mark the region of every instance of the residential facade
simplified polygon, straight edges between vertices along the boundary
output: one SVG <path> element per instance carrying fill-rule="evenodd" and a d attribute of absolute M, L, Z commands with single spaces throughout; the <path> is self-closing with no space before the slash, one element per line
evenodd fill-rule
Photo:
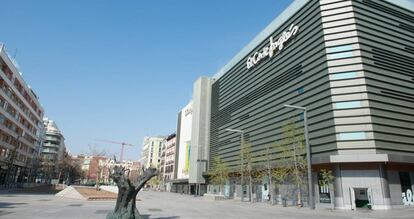
<path fill-rule="evenodd" d="M 269 145 L 284 141 L 283 126 L 290 120 L 298 127 L 303 129 L 304 115 L 301 111 L 283 106 L 292 105 L 306 108 L 312 157 L 313 185 L 317 207 L 334 207 L 340 209 L 356 209 L 360 203 L 367 203 L 374 209 L 388 209 L 394 206 L 413 205 L 412 192 L 414 188 L 414 95 L 413 76 L 414 46 L 412 25 L 414 14 L 414 3 L 406 0 L 383 0 L 379 1 L 363 0 L 324 0 L 316 1 L 296 0 L 213 77 L 211 89 L 211 109 L 208 151 L 209 168 L 214 168 L 213 158 L 220 157 L 230 169 L 237 169 L 240 161 L 240 133 L 226 131 L 232 129 L 242 130 L 246 141 L 251 144 L 256 168 L 264 164 L 261 158 Z M 319 184 L 318 177 L 322 169 L 331 170 L 335 177 L 334 182 L 328 187 Z M 298 202 L 295 196 L 286 196 L 293 204 Z M 274 150 L 274 161 L 282 159 Z M 285 195 L 277 192 L 274 196 L 280 198 Z M 268 187 L 264 179 L 263 188 Z M 196 165 L 195 158 L 191 166 Z"/>
<path fill-rule="evenodd" d="M 142 151 L 141 152 L 141 159 L 140 161 L 142 165 L 146 168 L 152 167 L 157 168 L 159 168 L 161 164 L 161 151 L 165 142 L 164 143 L 165 137 L 161 136 L 155 136 L 153 137 L 145 137 L 143 143 Z"/>
<path fill-rule="evenodd" d="M 101 176 L 105 176 L 108 175 L 104 173 L 104 168 L 100 168 L 102 167 L 102 163 L 106 163 L 108 159 L 107 157 L 103 156 L 90 156 L 84 155 L 80 154 L 82 155 L 77 155 L 72 157 L 72 159 L 77 160 L 81 167 L 82 173 L 81 181 L 80 183 L 86 184 L 90 183 L 92 184 L 101 181 Z"/>
<path fill-rule="evenodd" d="M 44 111 L 36 94 L 24 80 L 22 75 L 14 61 L 7 53 L 3 44 L 0 47 L 0 145 L 0 184 L 23 182 L 30 182 L 34 181 L 34 171 L 39 154 L 42 140 L 42 120 Z"/>
<path fill-rule="evenodd" d="M 162 163 L 163 165 L 163 170 L 162 168 L 163 175 L 163 179 L 166 192 L 167 191 L 171 191 L 171 187 L 172 185 L 171 180 L 175 179 L 174 178 L 175 161 L 176 143 L 176 134 L 174 133 L 170 135 L 164 140 L 166 140 L 165 149 L 164 149 L 162 154 L 164 162 Z"/>
<path fill-rule="evenodd" d="M 41 157 L 46 161 L 53 163 L 57 163 L 61 160 L 66 149 L 65 143 L 65 139 L 62 133 L 54 121 L 48 118 L 43 118 L 43 122 L 45 129 L 41 153 Z"/>

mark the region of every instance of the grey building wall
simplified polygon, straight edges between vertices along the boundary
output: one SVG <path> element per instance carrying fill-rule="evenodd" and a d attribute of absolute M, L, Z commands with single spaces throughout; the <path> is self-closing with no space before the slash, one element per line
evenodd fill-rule
<path fill-rule="evenodd" d="M 211 96 L 211 89 L 212 79 L 205 77 L 201 77 L 194 83 L 193 92 L 193 108 L 192 127 L 191 146 L 189 177 L 189 183 L 205 183 L 205 179 L 204 179 L 202 174 L 206 172 L 207 163 L 209 155 L 208 151 L 209 151 L 210 114 Z"/>
<path fill-rule="evenodd" d="M 283 125 L 292 117 L 299 127 L 303 124 L 298 111 L 282 107 L 285 103 L 308 107 L 309 128 L 313 151 L 316 157 L 325 154 L 336 153 L 336 142 L 329 80 L 327 68 L 320 9 L 318 1 L 308 1 L 302 8 L 284 23 L 271 35 L 276 39 L 293 24 L 299 26 L 299 30 L 294 39 L 287 43 L 282 51 L 273 57 L 263 61 L 255 67 L 248 70 L 245 63 L 246 57 L 213 83 L 212 92 L 210 160 L 217 155 L 231 167 L 237 167 L 239 159 L 239 149 L 240 139 L 239 134 L 224 131 L 228 128 L 240 129 L 245 131 L 245 137 L 252 145 L 254 156 L 259 157 L 265 152 L 264 148 L 270 144 L 283 141 Z M 270 43 L 266 39 L 248 55 L 249 57 Z"/>
<path fill-rule="evenodd" d="M 400 182 L 399 175 L 398 171 L 388 171 L 389 183 L 390 192 L 391 196 L 391 204 L 394 205 L 399 205 L 403 204 L 402 202 L 401 193 L 402 195 L 402 190 Z"/>
<path fill-rule="evenodd" d="M 299 10 L 288 19 L 271 35 L 276 39 L 293 24 L 299 26 L 299 33 L 274 57 L 266 59 L 251 69 L 246 69 L 246 59 L 270 43 L 265 40 L 215 81 L 212 88 L 211 129 L 211 157 L 220 156 L 231 168 L 238 165 L 240 136 L 236 133 L 226 132 L 227 127 L 245 130 L 246 138 L 252 143 L 254 156 L 263 155 L 265 145 L 283 141 L 282 125 L 292 116 L 300 127 L 302 123 L 298 112 L 292 109 L 283 108 L 283 104 L 289 104 L 303 106 L 308 108 L 309 127 L 314 163 L 339 162 L 344 161 L 413 162 L 414 138 L 414 92 L 412 66 L 414 62 L 413 25 L 414 15 L 412 11 L 385 1 L 357 0 L 353 1 L 323 0 L 319 1 L 309 1 Z M 340 108 L 337 104 L 356 100 L 360 105 L 356 107 Z M 341 134 L 363 133 L 364 137 L 359 139 L 344 139 Z M 337 77 L 343 73 L 355 74 L 350 78 Z M 349 46 L 343 51 L 335 51 L 338 46 Z M 353 161 L 350 155 L 362 155 Z"/>
<path fill-rule="evenodd" d="M 181 133 L 180 129 L 181 125 L 181 110 L 178 114 L 177 121 L 176 138 L 176 144 L 175 155 L 174 172 L 173 179 L 177 179 L 178 168 L 179 148 L 180 137 Z"/>
<path fill-rule="evenodd" d="M 378 153 L 399 154 L 411 155 L 414 163 L 414 71 L 414 24 L 414 11 L 403 8 L 385 1 L 359 0 L 353 2 L 359 41 L 364 70 L 371 115 L 375 145 Z"/>
<path fill-rule="evenodd" d="M 277 142 L 282 144 L 284 139 L 282 126 L 291 118 L 300 127 L 304 123 L 298 110 L 283 108 L 284 104 L 306 107 L 308 111 L 309 134 L 315 171 L 321 168 L 332 168 L 336 176 L 334 196 L 335 207 L 348 209 L 355 206 L 351 199 L 354 189 L 364 188 L 372 193 L 373 209 L 386 209 L 393 205 L 401 205 L 401 187 L 398 172 L 414 167 L 414 74 L 412 70 L 414 66 L 414 4 L 404 0 L 399 1 L 391 0 L 322 0 L 305 2 L 294 12 L 281 14 L 287 16 L 269 36 L 276 40 L 292 25 L 299 25 L 299 31 L 292 40 L 285 44 L 285 48 L 273 57 L 263 59 L 251 69 L 246 68 L 246 59 L 270 44 L 267 37 L 254 48 L 249 43 L 250 53 L 244 53 L 244 49 L 237 55 L 238 63 L 234 59 L 226 66 L 212 86 L 210 142 L 210 168 L 214 167 L 213 158 L 220 157 L 230 168 L 238 168 L 240 155 L 240 134 L 226 131 L 227 128 L 243 130 L 246 138 L 251 144 L 256 167 L 260 167 L 263 161 L 259 158 L 266 153 L 265 147 Z M 277 151 L 272 151 L 275 160 L 279 158 Z"/>

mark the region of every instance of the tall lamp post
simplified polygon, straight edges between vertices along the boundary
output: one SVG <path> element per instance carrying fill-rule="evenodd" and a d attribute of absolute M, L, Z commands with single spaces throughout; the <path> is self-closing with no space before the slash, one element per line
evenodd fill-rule
<path fill-rule="evenodd" d="M 310 210 L 315 208 L 314 197 L 314 192 L 312 188 L 312 179 L 311 162 L 312 158 L 310 145 L 309 142 L 308 130 L 307 117 L 307 111 L 306 107 L 302 107 L 293 105 L 284 105 L 284 107 L 297 109 L 303 111 L 304 115 L 304 131 L 306 147 L 307 158 L 307 162 L 308 188 L 308 198 L 309 206 Z"/>
<path fill-rule="evenodd" d="M 244 165 L 244 158 L 242 153 L 243 149 L 244 133 L 244 131 L 243 130 L 233 129 L 226 129 L 226 131 L 238 133 L 241 135 L 240 146 L 241 161 L 241 165 Z M 243 187 L 244 183 L 244 174 L 242 169 L 241 174 L 241 200 L 243 203 L 244 199 L 244 191 Z M 240 167 L 243 168 L 243 166 Z"/>

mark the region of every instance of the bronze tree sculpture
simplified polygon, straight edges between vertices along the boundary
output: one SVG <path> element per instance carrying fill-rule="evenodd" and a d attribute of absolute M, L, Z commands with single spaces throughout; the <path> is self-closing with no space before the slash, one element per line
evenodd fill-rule
<path fill-rule="evenodd" d="M 109 219 L 137 219 L 141 218 L 141 217 L 136 207 L 136 197 L 139 191 L 144 187 L 145 183 L 158 174 L 156 168 L 150 168 L 143 170 L 143 172 L 133 183 L 128 176 L 130 171 L 126 171 L 123 167 L 119 166 L 115 166 L 110 174 L 110 178 L 117 184 L 118 190 L 118 195 L 116 205 L 114 211 L 109 213 L 106 218 Z"/>

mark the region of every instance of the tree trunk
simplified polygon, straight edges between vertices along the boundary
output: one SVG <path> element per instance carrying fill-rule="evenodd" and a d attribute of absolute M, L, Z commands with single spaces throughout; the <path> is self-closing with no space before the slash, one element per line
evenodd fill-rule
<path fill-rule="evenodd" d="M 274 194 L 273 183 L 271 172 L 271 170 L 270 168 L 268 173 L 269 181 L 269 194 L 270 204 L 273 205 L 274 205 L 274 196 L 273 198 Z"/>
<path fill-rule="evenodd" d="M 298 191 L 297 195 L 298 199 L 298 206 L 301 207 L 302 207 L 302 198 L 301 187 L 298 183 Z"/>
<path fill-rule="evenodd" d="M 58 185 L 60 183 L 60 179 L 62 174 L 62 170 L 60 170 L 58 176 Z"/>
<path fill-rule="evenodd" d="M 252 203 L 254 202 L 253 195 L 253 190 L 252 185 L 253 187 L 252 179 L 252 175 L 250 170 L 249 172 L 249 190 L 250 202 Z"/>

